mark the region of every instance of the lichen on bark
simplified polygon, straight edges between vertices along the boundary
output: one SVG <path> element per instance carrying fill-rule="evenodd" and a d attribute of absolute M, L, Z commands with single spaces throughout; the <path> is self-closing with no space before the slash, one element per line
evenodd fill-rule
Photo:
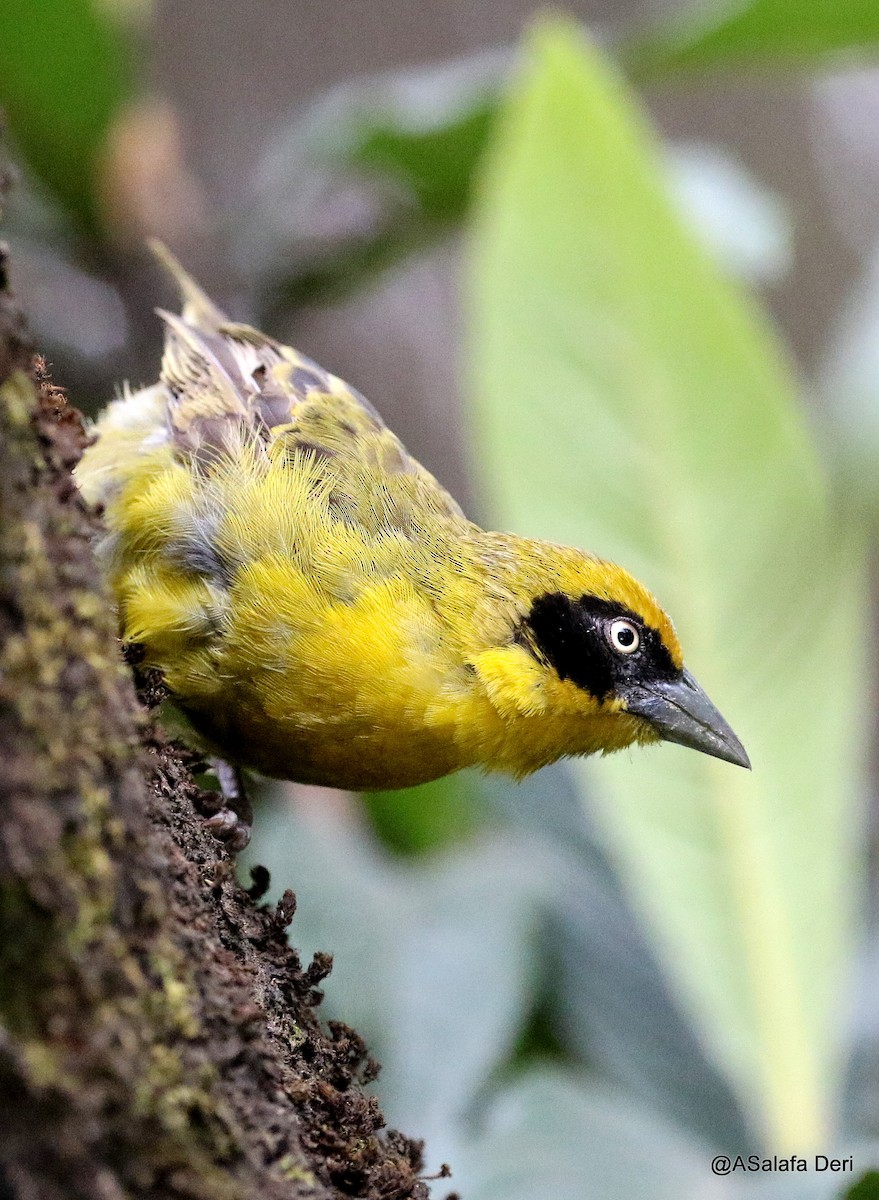
<path fill-rule="evenodd" d="M 285 933 L 295 906 L 290 892 L 274 910 L 259 904 L 262 880 L 247 893 L 238 883 L 225 851 L 203 831 L 186 753 L 167 742 L 137 702 L 129 670 L 120 658 L 113 611 L 91 552 L 96 516 L 84 508 L 70 474 L 85 442 L 81 421 L 33 363 L 20 315 L 4 289 L 0 301 L 0 1009 L 0 1196 L 39 1200 L 171 1197 L 186 1200 L 358 1196 L 424 1200 L 420 1145 L 384 1127 L 377 1101 L 363 1089 L 374 1071 L 359 1037 L 340 1023 L 323 1028 L 313 1011 L 331 962 L 325 954 L 304 968 Z"/>

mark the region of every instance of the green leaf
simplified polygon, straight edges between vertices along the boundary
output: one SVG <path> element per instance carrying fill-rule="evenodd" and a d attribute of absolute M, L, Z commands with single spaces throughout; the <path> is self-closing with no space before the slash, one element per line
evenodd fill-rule
<path fill-rule="evenodd" d="M 437 111 L 432 105 L 428 110 L 425 100 L 430 101 L 429 77 L 422 82 L 420 91 L 429 93 L 420 102 L 430 114 L 430 124 L 412 120 L 411 110 L 407 110 L 405 93 L 395 97 L 384 111 L 374 115 L 372 124 L 364 127 L 351 154 L 352 165 L 398 178 L 409 188 L 421 211 L 424 220 L 445 223 L 461 220 L 468 208 L 473 179 L 479 159 L 490 134 L 497 109 L 497 81 L 493 76 L 476 92 L 462 91 L 452 109 L 446 104 Z"/>
<path fill-rule="evenodd" d="M 95 219 L 94 180 L 96 161 L 113 117 L 131 91 L 130 65 L 125 42 L 104 5 L 99 7 L 95 0 L 7 0 L 2 9 L 3 30 L 0 39 L 0 105 L 5 110 L 14 142 L 29 166 L 77 217 L 90 223 Z"/>
<path fill-rule="evenodd" d="M 698 1 L 628 49 L 623 56 L 636 74 L 668 71 L 760 65 L 772 67 L 797 63 L 808 66 L 841 53 L 869 50 L 874 56 L 879 45 L 879 7 L 871 0 L 745 0 L 728 0 L 724 3 Z"/>
<path fill-rule="evenodd" d="M 402 854 L 423 853 L 471 837 L 485 822 L 485 808 L 478 777 L 471 773 L 460 772 L 417 787 L 387 792 L 364 793 L 362 802 L 373 828 L 387 847 Z"/>
<path fill-rule="evenodd" d="M 418 71 L 391 73 L 350 82 L 333 90 L 270 142 L 254 182 L 250 201 L 240 213 L 236 238 L 242 262 L 255 277 L 269 273 L 273 301 L 294 304 L 338 296 L 459 225 L 469 207 L 473 179 L 497 111 L 498 97 L 507 77 L 508 55 L 492 52 Z"/>
<path fill-rule="evenodd" d="M 823 473 L 781 352 L 751 303 L 725 281 L 682 228 L 668 200 L 655 147 L 621 81 L 573 26 L 544 27 L 533 39 L 531 62 L 505 115 L 484 182 L 475 228 L 471 344 L 480 463 L 503 526 L 580 545 L 625 564 L 655 589 L 678 625 L 688 662 L 743 739 L 755 766 L 751 774 L 671 745 L 595 762 L 604 831 L 673 980 L 704 1041 L 768 1145 L 820 1149 L 836 1099 L 840 1061 L 839 1002 L 852 942 L 853 910 L 863 885 L 859 788 L 863 758 L 865 610 L 862 554 L 844 538 L 828 512 Z"/>
<path fill-rule="evenodd" d="M 867 1172 L 849 1189 L 843 1193 L 843 1200 L 879 1200 L 879 1171 L 873 1170 Z"/>

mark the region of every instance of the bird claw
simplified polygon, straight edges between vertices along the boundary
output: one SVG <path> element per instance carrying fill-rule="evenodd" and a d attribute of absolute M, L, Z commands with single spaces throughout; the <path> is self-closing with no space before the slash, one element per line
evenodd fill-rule
<path fill-rule="evenodd" d="M 247 846 L 251 838 L 253 813 L 239 769 L 222 760 L 216 759 L 211 762 L 218 778 L 224 805 L 203 822 L 203 827 L 226 846 L 233 853 L 237 853 Z"/>
<path fill-rule="evenodd" d="M 238 852 L 247 846 L 251 837 L 252 829 L 250 824 L 242 820 L 240 816 L 230 808 L 224 807 L 216 813 L 203 821 L 203 827 L 208 831 L 218 840 L 222 842 L 233 852 Z"/>

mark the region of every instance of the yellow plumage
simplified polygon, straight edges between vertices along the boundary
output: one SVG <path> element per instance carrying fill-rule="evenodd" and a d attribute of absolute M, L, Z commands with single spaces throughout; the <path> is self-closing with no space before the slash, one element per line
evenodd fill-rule
<path fill-rule="evenodd" d="M 639 697 L 655 675 L 654 697 L 683 677 L 681 651 L 670 621 L 648 591 L 620 567 L 574 549 L 481 530 L 407 451 L 363 396 L 298 353 L 250 328 L 230 322 L 161 249 L 184 294 L 183 316 L 164 315 L 167 336 L 160 383 L 111 403 L 78 470 L 79 485 L 89 499 L 104 503 L 108 535 L 102 552 L 118 603 L 123 639 L 140 644 L 198 730 L 228 758 L 271 775 L 348 788 L 389 788 L 419 783 L 471 764 L 521 775 L 565 755 L 589 754 L 674 735 Z M 740 761 L 732 732 L 715 724 L 716 745 L 696 747 Z"/>

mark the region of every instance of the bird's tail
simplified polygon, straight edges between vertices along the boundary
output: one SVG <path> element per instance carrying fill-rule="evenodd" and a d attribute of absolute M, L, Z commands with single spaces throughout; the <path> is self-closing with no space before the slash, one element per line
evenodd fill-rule
<path fill-rule="evenodd" d="M 184 321 L 206 332 L 215 333 L 222 327 L 229 324 L 229 318 L 210 298 L 182 266 L 161 240 L 151 238 L 148 242 L 149 247 L 159 263 L 174 280 L 180 293 L 183 304 L 181 315 Z"/>

